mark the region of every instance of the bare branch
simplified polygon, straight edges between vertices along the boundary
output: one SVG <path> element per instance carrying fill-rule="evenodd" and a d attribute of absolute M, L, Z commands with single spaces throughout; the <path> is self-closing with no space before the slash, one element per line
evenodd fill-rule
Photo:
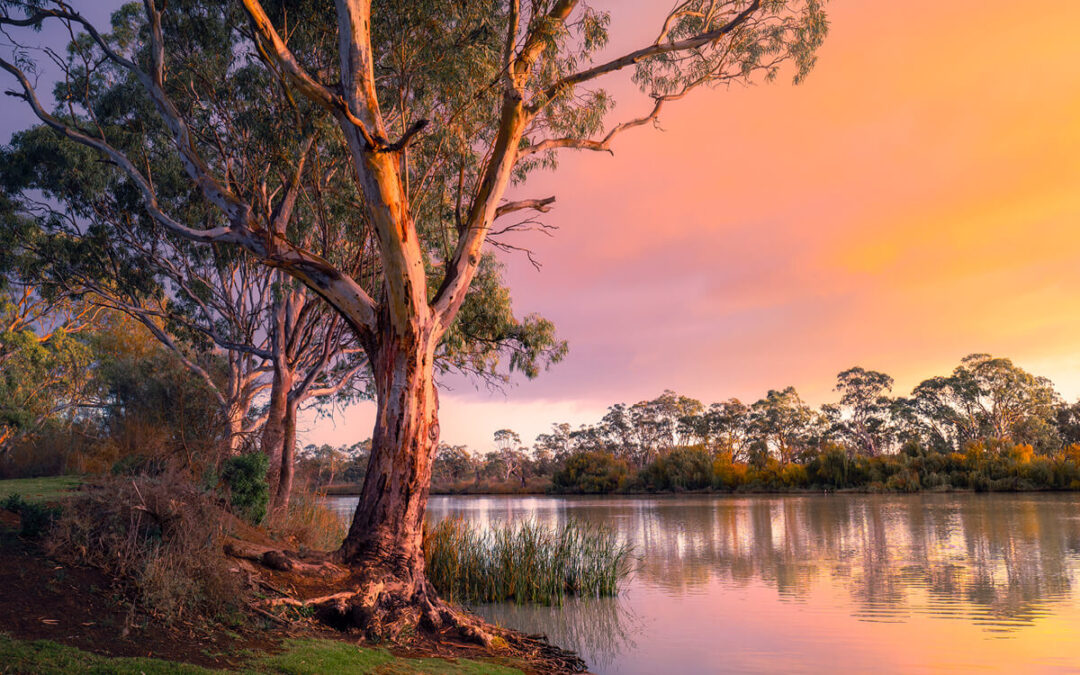
<path fill-rule="evenodd" d="M 619 124 L 612 128 L 604 138 L 598 140 L 567 137 L 554 139 L 548 139 L 522 149 L 519 153 L 519 159 L 541 152 L 563 148 L 599 151 L 605 151 L 613 154 L 611 143 L 614 137 L 622 132 L 657 120 L 664 103 L 677 97 L 667 96 L 654 98 L 654 107 L 648 115 Z"/>
<path fill-rule="evenodd" d="M 406 148 L 413 136 L 419 133 L 429 124 L 429 120 L 421 119 L 413 123 L 404 133 L 401 138 L 396 142 L 379 149 L 380 152 L 398 152 Z"/>
<path fill-rule="evenodd" d="M 288 184 L 285 195 L 271 214 L 270 223 L 270 229 L 277 236 L 284 237 L 287 225 L 290 220 L 297 199 L 300 191 L 301 181 L 307 156 L 314 142 L 314 136 L 308 136 L 302 147 L 300 158 Z"/>

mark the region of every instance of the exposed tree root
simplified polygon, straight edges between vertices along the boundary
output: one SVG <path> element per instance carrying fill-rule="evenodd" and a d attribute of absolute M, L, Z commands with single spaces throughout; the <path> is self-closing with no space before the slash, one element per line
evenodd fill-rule
<path fill-rule="evenodd" d="M 341 630 L 360 630 L 369 641 L 402 643 L 419 638 L 451 646 L 476 648 L 491 654 L 524 659 L 542 672 L 561 673 L 585 672 L 587 666 L 576 654 L 551 645 L 544 636 L 524 634 L 489 624 L 478 617 L 439 598 L 433 587 L 424 579 L 413 581 L 408 574 L 389 570 L 383 565 L 343 565 L 330 561 L 325 553 L 305 556 L 232 539 L 224 549 L 229 555 L 257 563 L 263 570 L 255 574 L 271 574 L 274 584 L 260 577 L 254 582 L 263 588 L 272 589 L 283 597 L 269 598 L 256 604 L 261 613 L 272 607 L 311 608 L 319 621 Z"/>

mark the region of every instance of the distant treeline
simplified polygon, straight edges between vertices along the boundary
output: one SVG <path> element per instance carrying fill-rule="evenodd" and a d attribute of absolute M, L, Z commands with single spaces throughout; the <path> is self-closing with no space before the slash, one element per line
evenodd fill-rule
<path fill-rule="evenodd" d="M 600 422 L 574 429 L 569 424 L 554 424 L 550 433 L 540 434 L 530 448 L 523 445 L 517 434 L 507 428 L 495 433 L 496 450 L 481 455 L 463 446 L 443 445 L 433 465 L 434 492 L 537 492 L 588 493 L 681 491 L 685 490 L 758 491 L 813 489 L 852 489 L 874 491 L 914 491 L 924 489 L 1024 490 L 1029 489 L 1080 489 L 1080 402 L 1066 404 L 1048 379 L 1028 373 L 1005 358 L 976 354 L 964 358 L 951 374 L 922 381 L 907 397 L 892 395 L 893 378 L 883 373 L 856 367 L 837 375 L 837 401 L 815 409 L 804 403 L 793 387 L 771 391 L 750 405 L 735 399 L 709 404 L 669 391 L 652 400 L 611 406 Z M 309 446 L 303 454 L 306 474 L 326 476 L 312 467 L 317 458 L 340 453 L 338 475 L 345 482 L 360 482 L 365 460 L 362 444 L 344 452 Z"/>

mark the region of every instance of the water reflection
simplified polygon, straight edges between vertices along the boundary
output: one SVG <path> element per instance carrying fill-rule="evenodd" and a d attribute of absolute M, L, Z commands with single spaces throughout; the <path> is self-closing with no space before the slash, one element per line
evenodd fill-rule
<path fill-rule="evenodd" d="M 998 651 L 1023 654 L 1038 641 L 1036 626 L 1050 623 L 1073 636 L 1080 628 L 1072 591 L 1080 558 L 1080 503 L 1072 495 L 971 495 L 859 496 L 834 495 L 803 497 L 607 499 L 569 498 L 433 498 L 430 516 L 434 519 L 460 514 L 483 523 L 526 517 L 556 523 L 572 517 L 607 524 L 636 546 L 641 558 L 620 600 L 569 603 L 561 609 L 502 606 L 477 607 L 486 617 L 527 631 L 546 633 L 555 641 L 578 649 L 599 672 L 644 672 L 651 657 L 659 664 L 705 645 L 727 649 L 724 660 L 691 672 L 811 667 L 815 653 L 845 647 L 856 655 L 869 649 L 860 636 L 888 642 L 917 636 L 921 644 L 893 657 L 916 669 L 938 667 L 945 656 L 963 652 L 975 660 L 1008 658 L 985 648 L 989 637 L 1019 641 Z M 931 649 L 945 620 L 954 640 Z M 878 645 L 865 655 L 871 665 L 887 646 Z M 767 640 L 762 631 L 786 640 L 781 646 Z M 741 623 L 730 627 L 733 612 L 739 612 Z M 659 640 L 684 644 L 680 651 Z M 984 665 L 1001 668 L 1002 662 L 986 661 Z"/>
<path fill-rule="evenodd" d="M 558 608 L 546 608 L 540 611 L 533 607 L 510 604 L 484 605 L 471 608 L 491 621 L 532 634 L 544 634 L 555 643 L 585 656 L 593 670 L 609 670 L 620 656 L 638 649 L 637 638 L 645 633 L 643 620 L 633 612 L 622 599 L 610 598 L 569 599 Z"/>

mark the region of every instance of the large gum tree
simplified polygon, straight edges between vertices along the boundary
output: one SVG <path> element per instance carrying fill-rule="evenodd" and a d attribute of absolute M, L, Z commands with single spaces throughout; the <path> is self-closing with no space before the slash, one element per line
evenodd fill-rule
<path fill-rule="evenodd" d="M 20 32 L 57 21 L 73 36 L 67 53 L 49 53 L 69 74 L 50 108 L 34 89 L 31 65 L 41 53 L 20 48 L 0 62 L 38 118 L 68 140 L 93 149 L 137 188 L 143 207 L 158 227 L 193 242 L 237 248 L 306 285 L 345 319 L 366 353 L 378 406 L 370 462 L 354 518 L 336 558 L 353 569 L 353 592 L 336 605 L 351 621 L 386 632 L 413 621 L 434 629 L 450 624 L 481 638 L 482 629 L 441 602 L 425 577 L 421 538 L 433 458 L 439 436 L 435 362 L 439 352 L 468 339 L 456 321 L 485 259 L 485 242 L 528 227 L 555 199 L 524 193 L 529 172 L 556 167 L 557 153 L 566 150 L 609 151 L 619 133 L 655 122 L 665 106 L 698 88 L 771 79 L 787 64 L 798 81 L 808 72 L 828 26 L 820 0 L 690 0 L 678 3 L 658 22 L 653 39 L 623 54 L 606 53 L 608 15 L 579 0 L 266 0 L 145 2 L 117 13 L 109 30 L 91 25 L 73 4 L 56 0 L 0 0 L 0 26 L 15 45 L 27 42 Z M 153 126 L 165 130 L 170 147 L 153 142 L 151 152 L 172 152 L 215 217 L 184 223 L 158 195 L 143 152 L 123 149 Z M 267 156 L 263 183 L 237 176 L 228 156 L 243 149 L 245 139 L 235 131 L 265 121 L 290 127 L 291 152 Z M 332 241 L 309 236 L 304 211 L 316 203 L 310 194 L 332 160 L 342 158 L 333 188 L 340 191 Z M 108 88 L 150 101 L 154 119 L 136 118 L 109 128 L 96 123 L 93 101 Z M 601 81 L 621 73 L 630 77 L 651 100 L 638 116 L 614 121 L 614 106 Z M 375 264 L 358 267 L 339 251 L 371 251 Z M 241 87 L 254 76 L 269 83 L 256 101 Z"/>

